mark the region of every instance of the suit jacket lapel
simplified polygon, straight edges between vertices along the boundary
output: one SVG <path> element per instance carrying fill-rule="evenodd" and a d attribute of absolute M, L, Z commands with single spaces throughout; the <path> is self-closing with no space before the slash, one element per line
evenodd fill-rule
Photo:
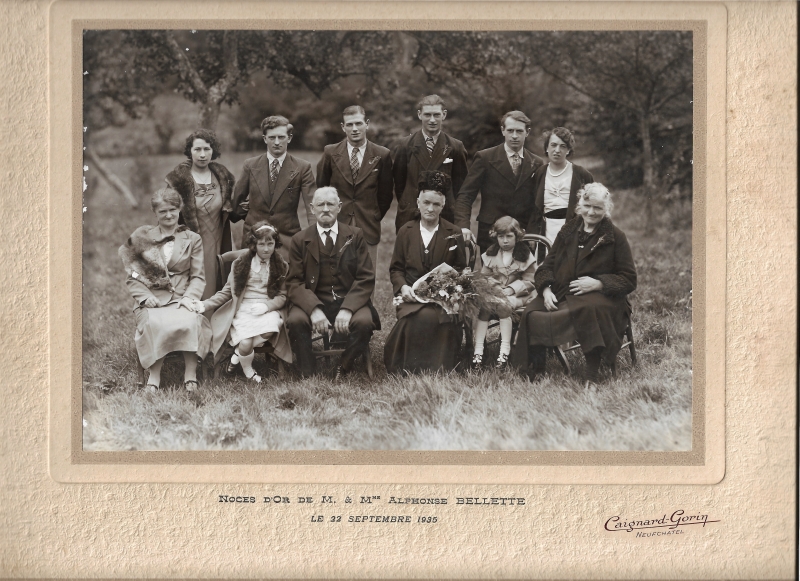
<path fill-rule="evenodd" d="M 291 155 L 287 154 L 287 155 L 281 168 L 273 190 L 270 208 L 274 207 L 277 201 L 283 194 L 291 181 L 297 173 L 296 167 L 296 163 Z"/>
<path fill-rule="evenodd" d="M 521 161 L 520 170 L 517 179 L 516 187 L 519 188 L 523 184 L 525 180 L 531 177 L 532 171 L 533 161 L 532 154 L 528 150 L 524 150 L 524 155 Z M 509 165 L 510 168 L 510 162 Z"/>
<path fill-rule="evenodd" d="M 494 158 L 490 163 L 515 187 L 519 176 L 515 176 L 511 168 L 510 162 L 506 153 L 504 146 L 501 145 L 496 147 Z"/>
<path fill-rule="evenodd" d="M 412 142 L 412 151 L 419 162 L 423 171 L 429 169 L 431 160 L 430 152 L 428 152 L 424 137 L 421 130 L 416 133 Z"/>
<path fill-rule="evenodd" d="M 172 271 L 171 267 L 174 266 L 177 261 L 181 259 L 183 255 L 186 251 L 188 246 L 188 240 L 184 230 L 174 234 L 175 239 L 172 253 L 170 259 L 167 264 L 167 267 L 170 272 Z"/>
<path fill-rule="evenodd" d="M 368 141 L 364 150 L 364 154 L 358 175 L 355 184 L 357 185 L 364 180 L 375 167 L 375 162 L 370 163 L 377 155 L 374 145 Z"/>
<path fill-rule="evenodd" d="M 431 155 L 430 164 L 430 168 L 439 168 L 444 160 L 451 149 L 444 133 L 440 131 L 440 133 Z"/>
<path fill-rule="evenodd" d="M 306 238 L 305 242 L 308 252 L 316 262 L 318 265 L 320 261 L 319 254 L 320 256 L 320 241 L 316 226 L 314 226 L 306 231 Z"/>
<path fill-rule="evenodd" d="M 269 159 L 267 154 L 263 154 L 260 159 L 258 166 L 253 168 L 253 173 L 259 193 L 264 201 L 269 205 L 270 179 Z"/>
<path fill-rule="evenodd" d="M 348 154 L 347 141 L 343 140 L 337 147 L 333 155 L 332 156 L 334 161 L 348 183 L 353 184 L 353 179 Z"/>
<path fill-rule="evenodd" d="M 450 241 L 446 238 L 451 235 L 450 231 L 443 228 L 441 222 L 440 223 L 439 228 L 434 235 L 430 246 L 432 247 L 431 262 L 432 265 L 437 265 L 444 261 L 445 254 L 448 247 L 447 244 Z"/>

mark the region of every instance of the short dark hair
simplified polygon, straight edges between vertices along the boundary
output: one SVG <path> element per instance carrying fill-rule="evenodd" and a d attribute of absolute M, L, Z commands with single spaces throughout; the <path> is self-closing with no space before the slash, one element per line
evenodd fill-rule
<path fill-rule="evenodd" d="M 168 204 L 181 210 L 183 206 L 183 200 L 178 192 L 171 187 L 167 186 L 158 190 L 151 195 L 151 209 L 155 212 L 157 207 L 161 204 Z"/>
<path fill-rule="evenodd" d="M 417 110 L 421 111 L 424 106 L 435 106 L 440 105 L 444 111 L 446 107 L 444 100 L 440 96 L 433 94 L 421 98 L 417 104 Z"/>
<path fill-rule="evenodd" d="M 543 133 L 543 139 L 544 153 L 547 154 L 550 139 L 552 135 L 556 135 L 560 139 L 569 147 L 568 157 L 572 155 L 575 145 L 575 140 L 572 132 L 566 128 L 562 127 L 557 127 Z"/>
<path fill-rule="evenodd" d="M 343 110 L 342 115 L 343 121 L 345 116 L 352 115 L 363 115 L 366 121 L 366 113 L 363 107 L 359 105 L 352 105 L 347 107 Z"/>
<path fill-rule="evenodd" d="M 286 117 L 276 115 L 265 118 L 260 125 L 262 131 L 262 135 L 266 136 L 266 132 L 270 129 L 273 129 L 277 127 L 283 126 L 287 127 L 287 132 L 290 137 L 293 133 L 293 126 Z"/>
<path fill-rule="evenodd" d="M 193 132 L 186 138 L 184 150 L 184 154 L 188 159 L 192 159 L 191 151 L 194 140 L 199 139 L 205 140 L 212 147 L 212 160 L 217 159 L 221 154 L 221 149 L 220 144 L 214 132 L 211 130 L 201 128 Z"/>
<path fill-rule="evenodd" d="M 520 242 L 525 233 L 517 220 L 509 216 L 503 216 L 495 221 L 490 230 L 489 235 L 493 240 L 496 240 L 499 234 L 511 233 L 515 234 L 516 242 Z"/>
<path fill-rule="evenodd" d="M 525 124 L 526 130 L 530 130 L 532 125 L 531 121 L 523 112 L 518 110 L 513 110 L 515 111 L 510 111 L 503 115 L 501 119 L 501 126 L 504 130 L 506 120 L 510 118 Z"/>
<path fill-rule="evenodd" d="M 275 247 L 276 249 L 281 247 L 281 243 L 278 229 L 269 222 L 265 220 L 262 220 L 255 223 L 252 227 L 247 238 L 247 246 L 251 252 L 255 253 L 258 241 L 272 238 L 275 242 Z"/>

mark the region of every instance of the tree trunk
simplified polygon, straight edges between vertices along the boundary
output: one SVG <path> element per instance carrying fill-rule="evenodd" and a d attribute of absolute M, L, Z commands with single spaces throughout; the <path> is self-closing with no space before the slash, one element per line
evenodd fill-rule
<path fill-rule="evenodd" d="M 85 155 L 100 175 L 116 190 L 125 197 L 133 209 L 138 208 L 139 204 L 136 198 L 122 180 L 110 170 L 105 165 L 92 149 L 87 146 L 85 150 Z"/>
<path fill-rule="evenodd" d="M 645 198 L 646 222 L 646 230 L 648 233 L 653 225 L 653 215 L 654 207 L 653 207 L 655 191 L 652 145 L 650 134 L 650 122 L 646 112 L 640 112 L 640 135 L 642 142 L 642 160 L 643 182 L 643 191 Z"/>
<path fill-rule="evenodd" d="M 207 100 L 201 104 L 200 119 L 200 127 L 209 130 L 215 130 L 219 115 L 221 102 L 214 99 L 211 94 L 215 91 L 210 91 Z"/>

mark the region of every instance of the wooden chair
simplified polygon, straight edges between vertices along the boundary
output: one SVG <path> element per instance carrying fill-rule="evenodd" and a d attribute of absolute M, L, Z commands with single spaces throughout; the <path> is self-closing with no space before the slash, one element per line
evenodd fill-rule
<path fill-rule="evenodd" d="M 217 256 L 217 291 L 223 287 L 229 277 L 232 262 L 238 257 L 246 253 L 248 249 L 243 249 L 228 252 Z M 277 362 L 278 376 L 283 377 L 285 373 L 284 365 L 282 360 L 274 354 L 272 345 L 268 343 L 254 349 L 255 354 L 264 354 L 267 358 Z M 222 357 L 219 362 L 213 364 L 214 379 L 218 379 L 221 373 L 222 367 L 230 357 Z"/>

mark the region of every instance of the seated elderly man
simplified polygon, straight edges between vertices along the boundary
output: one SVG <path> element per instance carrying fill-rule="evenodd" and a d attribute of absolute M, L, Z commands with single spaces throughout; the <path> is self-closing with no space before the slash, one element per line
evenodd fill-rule
<path fill-rule="evenodd" d="M 310 208 L 316 219 L 316 223 L 292 236 L 289 255 L 290 266 L 287 281 L 288 297 L 293 304 L 286 323 L 296 362 L 303 376 L 309 376 L 315 372 L 316 362 L 312 349 L 312 331 L 322 334 L 332 328 L 338 336 L 347 338 L 346 346 L 336 371 L 336 380 L 351 371 L 354 359 L 366 349 L 373 331 L 380 328 L 380 320 L 370 300 L 375 284 L 375 271 L 361 229 L 336 221 L 342 205 L 335 187 L 324 187 L 316 190 Z"/>

